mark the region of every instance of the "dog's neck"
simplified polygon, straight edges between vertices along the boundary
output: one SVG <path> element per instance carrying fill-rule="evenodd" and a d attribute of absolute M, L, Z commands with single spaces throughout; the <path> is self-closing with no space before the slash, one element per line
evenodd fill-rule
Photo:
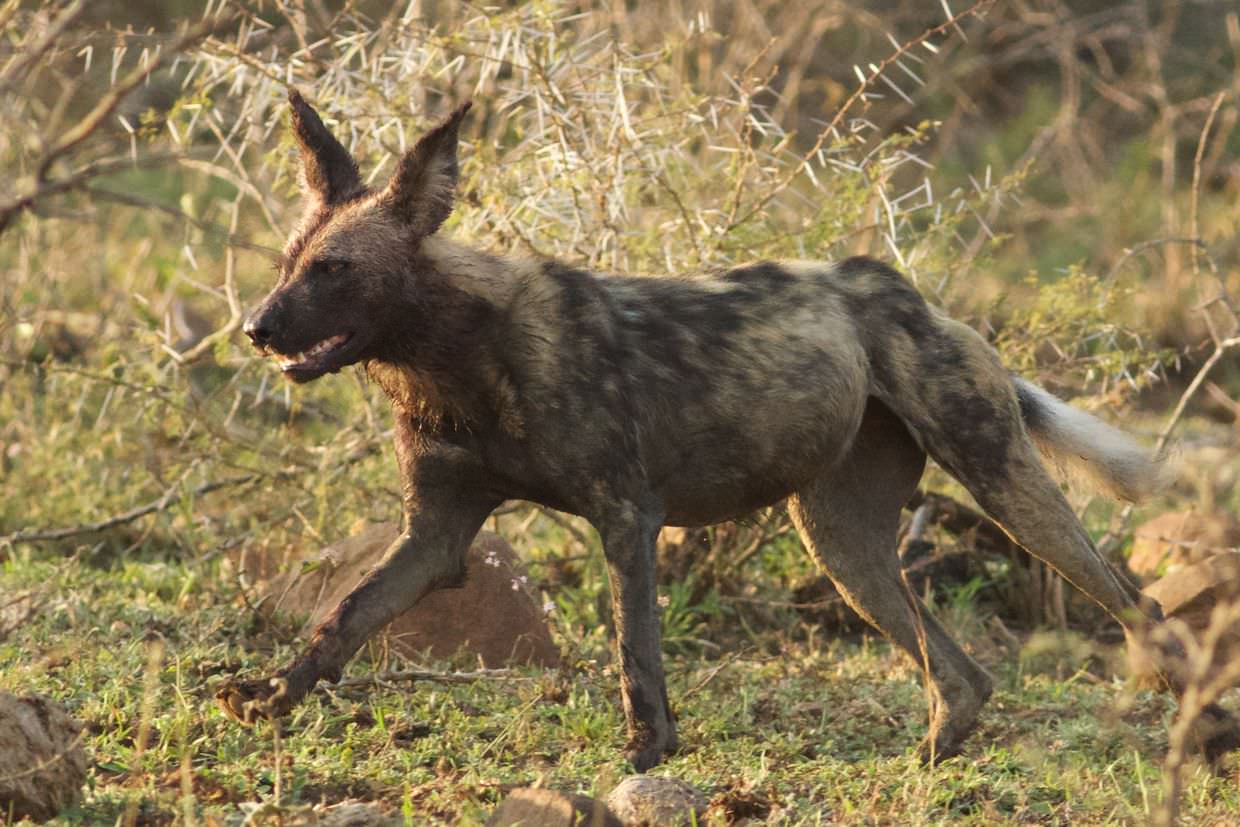
<path fill-rule="evenodd" d="M 497 427 L 520 434 L 521 424 L 514 411 L 515 389 L 497 345 L 525 278 L 526 264 L 499 258 L 434 235 L 423 241 L 410 263 L 411 290 L 397 314 L 402 331 L 382 353 L 366 361 L 367 374 L 388 394 L 398 414 L 411 418 L 420 428 L 460 428 L 475 430 Z"/>

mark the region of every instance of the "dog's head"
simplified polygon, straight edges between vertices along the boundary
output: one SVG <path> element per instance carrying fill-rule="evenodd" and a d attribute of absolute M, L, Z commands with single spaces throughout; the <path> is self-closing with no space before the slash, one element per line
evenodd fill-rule
<path fill-rule="evenodd" d="M 314 109 L 295 90 L 290 92 L 291 120 L 303 161 L 303 185 L 308 202 L 304 219 L 290 239 L 279 263 L 278 284 L 244 323 L 244 331 L 259 350 L 276 358 L 286 377 L 303 383 L 373 356 L 396 319 L 400 300 L 418 288 L 411 280 L 410 264 L 423 240 L 435 232 L 451 212 L 458 175 L 457 148 L 458 128 L 470 105 L 463 104 L 405 153 L 387 185 L 374 191 L 363 185 L 355 160 L 328 130 Z"/>

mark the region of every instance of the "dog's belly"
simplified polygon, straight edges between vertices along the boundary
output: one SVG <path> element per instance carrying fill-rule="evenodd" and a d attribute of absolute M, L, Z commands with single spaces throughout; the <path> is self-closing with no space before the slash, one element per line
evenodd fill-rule
<path fill-rule="evenodd" d="M 705 526 L 741 518 L 762 508 L 777 504 L 792 494 L 796 487 L 784 485 L 770 484 L 724 490 L 716 489 L 708 491 L 677 491 L 667 499 L 667 512 L 664 523 L 671 526 Z"/>
<path fill-rule="evenodd" d="M 667 525 L 706 525 L 742 517 L 758 509 L 777 503 L 815 479 L 831 471 L 849 449 L 860 425 L 865 399 L 864 395 L 853 399 L 822 400 L 821 404 L 783 411 L 781 419 L 765 405 L 754 405 L 754 416 L 732 423 L 717 423 L 708 429 L 692 430 L 660 440 L 656 450 L 664 460 L 647 462 L 653 484 L 664 505 Z"/>

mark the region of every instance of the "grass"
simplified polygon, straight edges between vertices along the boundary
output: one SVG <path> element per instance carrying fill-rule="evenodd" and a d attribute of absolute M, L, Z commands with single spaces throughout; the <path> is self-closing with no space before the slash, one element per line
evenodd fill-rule
<path fill-rule="evenodd" d="M 355 797 L 380 800 L 411 822 L 480 823 L 508 787 L 533 783 L 599 795 L 625 775 L 617 680 L 600 611 L 607 578 L 593 539 L 519 513 L 498 521 L 550 601 L 566 668 L 465 685 L 421 684 L 314 694 L 277 733 L 236 727 L 214 708 L 214 687 L 228 675 L 269 673 L 293 654 L 293 626 L 261 619 L 231 556 L 314 552 L 364 521 L 393 519 L 400 509 L 384 399 L 350 373 L 292 391 L 232 332 L 191 365 L 173 356 L 175 308 L 184 305 L 223 332 L 232 304 L 251 306 L 270 285 L 270 256 L 296 221 L 296 163 L 284 125 L 285 82 L 302 87 L 381 181 L 402 145 L 453 102 L 474 98 L 463 163 L 462 202 L 447 231 L 504 252 L 555 254 L 577 264 L 636 272 L 676 271 L 770 257 L 838 258 L 862 252 L 899 262 L 927 296 L 987 333 L 1012 367 L 1136 422 L 1127 403 L 1181 360 L 1199 366 L 1215 331 L 1206 331 L 1192 308 L 1219 286 L 1166 239 L 1201 233 L 1226 285 L 1237 285 L 1234 183 L 1228 164 L 1240 141 L 1233 93 L 1207 113 L 1235 63 L 1232 15 L 1219 25 L 1204 4 L 1188 4 L 1184 18 L 1211 35 L 1188 48 L 1138 2 L 1118 3 L 1113 17 L 993 4 L 955 35 L 935 4 L 900 2 L 883 15 L 830 2 L 717 4 L 685 21 L 546 0 L 490 10 L 455 3 L 410 21 L 363 4 L 324 24 L 321 3 L 309 3 L 311 60 L 298 44 L 307 20 L 244 0 L 211 3 L 244 21 L 187 51 L 179 68 L 150 79 L 182 102 L 132 138 L 109 118 L 48 171 L 54 183 L 95 160 L 176 154 L 171 166 L 128 168 L 35 201 L 0 232 L 0 537 L 31 528 L 81 525 L 154 502 L 157 513 L 102 531 L 42 543 L 0 542 L 0 691 L 48 693 L 86 723 L 92 766 L 86 798 L 62 823 L 235 824 L 266 803 L 268 823 L 301 804 Z M 660 768 L 710 792 L 715 822 L 748 816 L 774 824 L 1144 824 L 1157 806 L 1172 705 L 1166 697 L 1127 692 L 1110 671 L 1119 654 L 1089 636 L 1002 637 L 969 587 L 935 594 L 936 612 L 995 674 L 998 688 L 965 755 L 929 770 L 912 757 L 927 720 L 917 673 L 880 640 L 808 626 L 786 602 L 813 567 L 787 536 L 774 539 L 721 589 L 710 566 L 662 589 L 670 686 L 684 749 Z M 46 136 L 95 107 L 112 69 L 138 66 L 166 4 L 83 4 L 117 24 L 111 32 L 82 17 L 25 75 L 0 82 L 0 157 L 13 171 L 1 202 L 35 188 Z M 1186 823 L 1235 823 L 1237 784 L 1190 764 L 1181 814 Z M 1139 513 L 1174 507 L 1240 508 L 1232 460 L 1188 463 L 1195 485 Z M 49 11 L 7 4 L 5 30 L 17 51 L 36 49 Z M 1186 444 L 1237 444 L 1200 416 L 1178 431 Z M 351 676 L 403 665 L 374 643 L 350 663 Z M 1082 509 L 1096 537 L 1116 513 L 1098 502 Z M 906 107 L 874 71 L 880 62 L 915 103 Z M 1239 387 L 1233 359 L 1213 375 L 1233 397 Z M 1024 43 L 1070 43 L 1080 47 L 1028 55 Z M 933 28 L 932 48 L 910 46 Z M 1063 98 L 1078 83 L 1084 102 Z"/>
<path fill-rule="evenodd" d="M 569 791 L 603 795 L 628 772 L 620 755 L 623 722 L 618 707 L 618 680 L 597 634 L 572 642 L 583 656 L 561 671 L 521 670 L 510 679 L 455 685 L 435 683 L 314 694 L 284 725 L 278 741 L 269 725 L 247 730 L 224 718 L 212 702 L 215 684 L 235 671 L 262 672 L 292 655 L 287 629 L 267 627 L 230 586 L 226 558 L 203 561 L 153 555 L 98 560 L 87 547 L 65 559 L 23 551 L 10 556 L 0 573 L 0 594 L 30 597 L 27 617 L 0 642 L 0 691 L 50 694 L 86 724 L 93 764 L 84 801 L 57 823 L 107 824 L 136 811 L 140 823 L 236 823 L 245 805 L 273 801 L 286 807 L 349 798 L 373 799 L 408 815 L 408 822 L 480 823 L 508 788 L 536 783 Z M 1065 646 L 1040 673 L 1009 649 L 973 647 L 997 676 L 997 690 L 965 755 L 929 770 L 912 753 L 925 728 L 924 694 L 910 663 L 870 636 L 838 639 L 793 625 L 763 629 L 724 655 L 679 654 L 668 658 L 669 683 L 684 749 L 656 771 L 683 778 L 714 796 L 713 823 L 726 823 L 725 810 L 743 805 L 774 824 L 1023 824 L 1143 824 L 1158 798 L 1160 763 L 1173 703 L 1161 695 L 1127 692 L 1119 681 L 1095 676 L 1077 648 Z M 1183 814 L 1188 824 L 1217 822 L 1240 809 L 1235 778 L 1217 778 L 1195 765 L 1188 776 Z M 352 676 L 396 666 L 376 644 L 363 651 L 349 667 Z M 942 613 L 952 623 L 976 621 L 957 609 Z"/>

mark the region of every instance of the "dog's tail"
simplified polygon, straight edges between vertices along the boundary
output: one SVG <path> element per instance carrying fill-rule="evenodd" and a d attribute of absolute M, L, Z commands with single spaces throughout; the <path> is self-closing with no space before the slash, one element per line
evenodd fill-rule
<path fill-rule="evenodd" d="M 1135 502 L 1145 498 L 1167 486 L 1174 479 L 1174 471 L 1164 454 L 1153 454 L 1140 446 L 1126 434 L 1095 417 L 1062 401 L 1047 391 L 1018 377 L 1015 384 L 1020 410 L 1028 432 L 1041 452 L 1061 475 L 1083 477 L 1088 483 L 1118 499 Z"/>

